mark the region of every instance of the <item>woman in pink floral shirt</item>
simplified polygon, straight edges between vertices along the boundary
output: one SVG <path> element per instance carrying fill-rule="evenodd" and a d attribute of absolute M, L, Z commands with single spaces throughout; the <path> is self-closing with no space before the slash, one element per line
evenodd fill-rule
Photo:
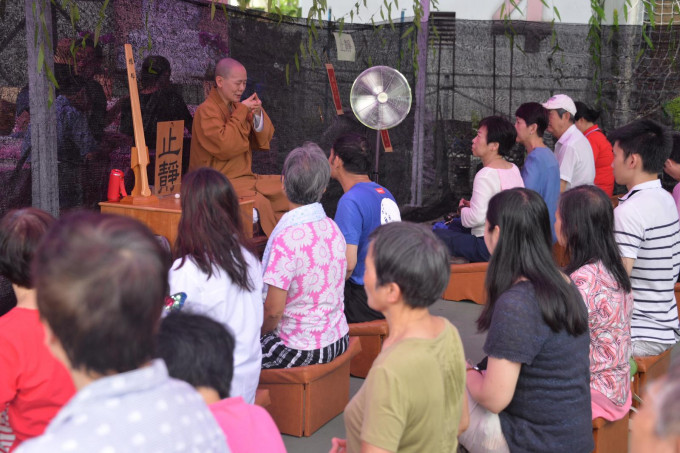
<path fill-rule="evenodd" d="M 322 150 L 315 144 L 309 143 L 292 151 L 287 157 L 283 167 L 283 179 L 284 189 L 290 202 L 290 211 L 283 216 L 270 236 L 263 258 L 265 291 L 264 321 L 262 329 L 262 368 L 284 368 L 330 362 L 345 351 L 348 345 L 348 327 L 344 313 L 344 279 L 346 271 L 346 244 L 343 235 L 333 220 L 327 217 L 319 201 L 330 179 L 330 166 Z"/>
<path fill-rule="evenodd" d="M 610 420 L 621 419 L 629 410 L 631 403 L 629 358 L 631 354 L 631 340 L 630 327 L 633 308 L 633 300 L 630 281 L 623 265 L 613 234 L 614 218 L 611 203 L 605 192 L 595 186 L 582 185 L 565 192 L 561 196 L 556 218 L 555 230 L 559 243 L 565 247 L 570 260 L 565 270 L 570 276 L 581 293 L 589 311 L 592 419 L 600 417 Z"/>

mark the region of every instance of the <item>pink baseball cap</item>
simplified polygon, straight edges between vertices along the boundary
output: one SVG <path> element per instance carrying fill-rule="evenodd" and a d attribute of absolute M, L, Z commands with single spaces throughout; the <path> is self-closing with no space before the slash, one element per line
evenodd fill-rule
<path fill-rule="evenodd" d="M 558 94 L 553 96 L 544 103 L 542 104 L 545 109 L 552 110 L 562 109 L 568 112 L 573 116 L 576 115 L 577 110 L 575 105 L 572 99 L 568 96 L 564 94 Z"/>

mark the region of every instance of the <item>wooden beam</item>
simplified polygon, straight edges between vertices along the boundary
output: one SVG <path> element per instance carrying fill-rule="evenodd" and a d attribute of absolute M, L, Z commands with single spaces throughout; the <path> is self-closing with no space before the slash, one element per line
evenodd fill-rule
<path fill-rule="evenodd" d="M 56 116 L 54 105 L 48 106 L 48 96 L 50 84 L 44 68 L 39 72 L 38 63 L 39 48 L 43 49 L 45 67 L 53 72 L 53 58 L 54 54 L 50 43 L 52 35 L 52 14 L 49 0 L 25 0 L 26 32 L 26 41 L 28 60 L 28 74 L 29 82 L 31 125 L 31 159 L 32 181 L 32 205 L 48 212 L 55 216 L 59 216 L 59 192 L 58 187 Z M 37 43 L 33 40 L 37 35 Z"/>

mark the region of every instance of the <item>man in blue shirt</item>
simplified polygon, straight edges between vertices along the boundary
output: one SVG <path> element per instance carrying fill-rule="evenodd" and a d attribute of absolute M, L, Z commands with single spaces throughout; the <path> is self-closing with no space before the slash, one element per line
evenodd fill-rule
<path fill-rule="evenodd" d="M 560 179 L 559 164 L 554 154 L 543 142 L 543 135 L 548 125 L 548 110 L 538 103 L 534 102 L 523 104 L 517 109 L 515 127 L 517 134 L 516 140 L 526 148 L 527 154 L 521 173 L 525 187 L 539 193 L 546 203 L 549 212 L 551 229 L 554 243 L 556 240 L 554 229 L 555 217 L 560 190 Z"/>
<path fill-rule="evenodd" d="M 368 176 L 370 165 L 368 141 L 364 137 L 355 133 L 347 133 L 338 138 L 333 145 L 329 159 L 331 170 L 331 176 L 341 184 L 344 194 L 338 202 L 335 221 L 344 235 L 347 245 L 347 270 L 344 295 L 345 299 L 345 314 L 349 323 L 365 322 L 384 318 L 382 314 L 368 306 L 363 277 L 365 267 L 364 263 L 368 250 L 368 236 L 376 227 L 389 222 L 401 220 L 399 209 L 393 196 L 387 189 L 371 181 Z"/>

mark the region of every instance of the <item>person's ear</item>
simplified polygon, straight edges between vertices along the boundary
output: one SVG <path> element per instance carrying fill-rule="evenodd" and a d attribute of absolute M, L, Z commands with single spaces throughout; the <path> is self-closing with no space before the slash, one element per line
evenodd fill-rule
<path fill-rule="evenodd" d="M 628 163 L 628 167 L 632 169 L 643 168 L 643 164 L 642 159 L 640 155 L 635 153 L 632 153 L 629 157 Z"/>
<path fill-rule="evenodd" d="M 494 150 L 494 152 L 498 153 L 499 149 L 499 145 L 500 146 L 498 142 L 490 142 L 486 145 Z"/>
<path fill-rule="evenodd" d="M 528 129 L 531 135 L 535 134 L 537 133 L 537 129 L 538 127 L 536 123 L 533 124 L 529 125 L 528 124 Z"/>
<path fill-rule="evenodd" d="M 402 297 L 402 293 L 400 288 L 397 283 L 391 282 L 384 285 L 386 292 L 386 299 L 388 303 L 393 304 L 397 303 Z"/>
<path fill-rule="evenodd" d="M 216 76 L 215 78 L 215 82 L 217 86 L 221 88 L 224 80 L 222 76 Z"/>

